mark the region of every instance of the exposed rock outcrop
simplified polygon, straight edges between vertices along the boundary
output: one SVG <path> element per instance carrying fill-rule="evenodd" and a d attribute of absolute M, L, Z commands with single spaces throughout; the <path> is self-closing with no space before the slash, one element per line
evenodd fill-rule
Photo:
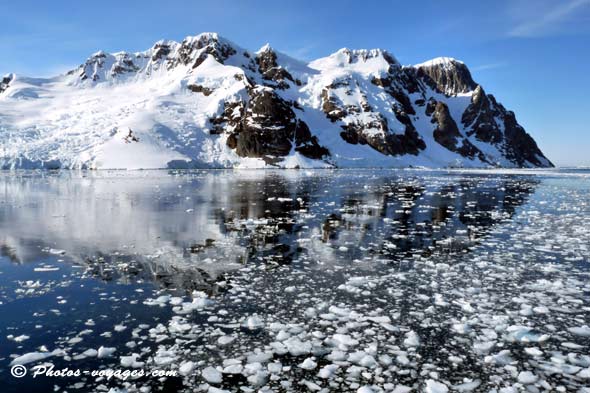
<path fill-rule="evenodd" d="M 0 94 L 7 90 L 10 84 L 14 78 L 14 74 L 6 74 L 0 81 Z"/>
<path fill-rule="evenodd" d="M 415 66 L 417 77 L 423 81 L 434 90 L 447 95 L 455 95 L 459 93 L 465 93 L 473 90 L 477 85 L 473 80 L 470 72 L 465 64 L 455 59 L 443 57 L 432 60 Z"/>
<path fill-rule="evenodd" d="M 288 81 L 295 82 L 291 74 L 285 69 L 277 63 L 277 55 L 271 47 L 267 45 L 256 54 L 256 62 L 258 66 L 258 70 L 262 76 L 263 79 L 270 81 L 276 82 L 276 84 L 272 85 L 280 89 L 285 89 L 290 87 Z"/>
<path fill-rule="evenodd" d="M 235 150 L 239 156 L 263 158 L 269 163 L 274 163 L 276 159 L 289 154 L 293 149 L 310 158 L 319 159 L 325 156 L 329 156 L 329 150 L 319 145 L 317 138 L 312 135 L 306 123 L 296 117 L 291 104 L 283 99 L 270 88 L 266 87 L 256 87 L 250 91 L 249 102 L 227 103 L 223 118 L 212 120 L 213 123 L 221 124 L 225 123 L 226 129 L 231 130 L 227 142 L 228 147 Z"/>
<path fill-rule="evenodd" d="M 448 107 L 445 103 L 438 101 L 440 102 L 436 102 L 434 110 L 432 114 L 432 122 L 436 124 L 436 127 L 433 133 L 434 140 L 449 150 L 460 154 L 465 157 L 475 158 L 476 157 L 485 163 L 487 161 L 483 153 L 468 140 L 463 137 L 459 131 L 457 125 L 451 116 Z"/>

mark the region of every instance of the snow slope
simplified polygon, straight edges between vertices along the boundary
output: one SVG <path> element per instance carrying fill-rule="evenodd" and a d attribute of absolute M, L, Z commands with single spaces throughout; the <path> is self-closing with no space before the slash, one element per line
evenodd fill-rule
<path fill-rule="evenodd" d="M 517 167 L 552 166 L 539 150 L 510 123 L 510 133 L 502 129 L 511 113 L 496 103 L 471 107 L 473 121 L 467 125 L 462 118 L 474 99 L 474 84 L 462 82 L 466 77 L 455 69 L 456 60 L 444 58 L 409 67 L 402 67 L 394 57 L 382 50 L 341 50 L 327 57 L 306 64 L 274 50 L 268 44 L 254 54 L 213 33 L 203 33 L 180 42 L 160 41 L 144 52 L 95 53 L 76 69 L 62 75 L 46 79 L 9 74 L 0 82 L 0 168 L 39 168 L 146 169 L 150 168 L 377 167 L 423 166 L 436 167 Z M 447 131 L 428 109 L 437 102 L 443 103 L 459 132 L 444 143 Z M 488 141 L 489 115 L 495 118 L 498 138 Z"/>

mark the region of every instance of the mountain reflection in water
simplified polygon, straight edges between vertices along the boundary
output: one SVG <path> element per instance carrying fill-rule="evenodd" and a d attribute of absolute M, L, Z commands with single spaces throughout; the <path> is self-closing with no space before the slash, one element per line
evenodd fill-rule
<path fill-rule="evenodd" d="M 318 263 L 318 268 L 328 265 L 346 265 L 356 261 L 401 263 L 410 262 L 413 255 L 449 254 L 466 252 L 497 223 L 511 218 L 515 211 L 535 189 L 537 181 L 520 176 L 450 175 L 442 173 L 402 171 L 230 171 L 176 172 L 147 171 L 149 172 L 49 173 L 24 172 L 0 177 L 0 253 L 16 263 L 36 261 L 46 256 L 48 250 L 64 250 L 70 262 L 90 267 L 89 273 L 105 280 L 132 280 L 138 278 L 154 280 L 160 286 L 191 290 L 216 291 L 215 283 L 226 279 L 227 275 L 244 264 L 289 264 L 302 258 Z"/>

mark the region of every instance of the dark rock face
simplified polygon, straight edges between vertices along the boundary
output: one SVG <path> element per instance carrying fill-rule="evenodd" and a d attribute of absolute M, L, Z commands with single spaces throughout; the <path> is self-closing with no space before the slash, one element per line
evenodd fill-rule
<path fill-rule="evenodd" d="M 156 44 L 154 47 L 154 53 L 152 57 L 152 61 L 156 61 L 169 55 L 171 51 L 170 45 L 166 44 Z"/>
<path fill-rule="evenodd" d="M 222 118 L 210 121 L 219 125 L 225 124 L 226 130 L 231 130 L 227 140 L 227 145 L 242 157 L 252 157 L 263 158 L 266 162 L 271 164 L 277 162 L 277 158 L 288 155 L 293 149 L 310 158 L 319 159 L 325 156 L 329 156 L 329 150 L 319 145 L 316 137 L 312 135 L 306 123 L 297 118 L 290 103 L 284 100 L 270 88 L 258 87 L 249 91 L 250 98 L 248 102 L 227 103 Z"/>
<path fill-rule="evenodd" d="M 0 80 L 0 94 L 7 90 L 11 82 L 14 78 L 13 74 L 9 74 L 5 76 Z"/>
<path fill-rule="evenodd" d="M 461 154 L 462 156 L 472 158 L 477 157 L 483 162 L 487 162 L 487 161 L 483 153 L 468 140 L 463 137 L 459 131 L 457 125 L 449 113 L 448 106 L 442 102 L 437 102 L 432 115 L 432 122 L 437 125 L 433 133 L 434 139 L 440 144 L 449 150 Z"/>
<path fill-rule="evenodd" d="M 345 94 L 352 95 L 355 88 L 359 88 L 358 82 L 350 78 L 339 80 L 326 87 L 322 92 L 322 109 L 328 118 L 333 122 L 341 121 L 348 116 L 365 113 L 362 119 L 347 121 L 340 127 L 344 130 L 339 135 L 348 143 L 355 144 L 368 145 L 383 154 L 395 156 L 407 154 L 417 155 L 420 151 L 425 149 L 426 145 L 416 130 L 409 116 L 416 114 L 408 97 L 393 77 L 388 76 L 383 78 L 373 77 L 371 83 L 384 89 L 396 102 L 392 108 L 396 118 L 402 125 L 402 133 L 392 131 L 385 116 L 378 112 L 374 111 L 361 91 L 361 99 L 358 106 L 352 105 L 343 105 L 332 92 L 337 89 L 345 89 Z M 394 62 L 394 58 L 390 58 L 389 62 Z M 391 67 L 393 71 L 399 67 Z"/>
<path fill-rule="evenodd" d="M 126 54 L 123 59 L 122 59 L 115 64 L 112 69 L 112 75 L 114 76 L 119 75 L 125 73 L 135 72 L 139 70 L 139 67 L 136 66 L 130 56 Z"/>
<path fill-rule="evenodd" d="M 271 86 L 281 89 L 286 89 L 290 87 L 287 81 L 295 82 L 291 74 L 285 69 L 277 64 L 277 55 L 272 49 L 267 48 L 256 56 L 256 62 L 258 66 L 258 70 L 264 79 L 267 80 L 276 82 L 276 84 Z"/>
<path fill-rule="evenodd" d="M 236 54 L 236 50 L 228 43 L 221 40 L 215 35 L 204 34 L 198 37 L 198 40 L 190 39 L 183 40 L 179 49 L 177 57 L 169 60 L 168 69 L 173 68 L 179 64 L 189 65 L 189 63 L 192 63 L 192 68 L 196 68 L 206 59 L 208 55 L 212 56 L 215 60 L 222 64 L 229 57 Z M 204 49 L 199 56 L 194 61 L 194 53 L 202 49 Z"/>
<path fill-rule="evenodd" d="M 462 116 L 462 122 L 467 131 L 467 135 L 475 135 L 478 140 L 489 143 L 501 143 L 503 136 L 494 118 L 500 114 L 496 109 L 492 107 L 493 98 L 491 99 L 487 96 L 482 88 L 478 85 L 475 90 L 471 99 L 471 103 L 466 109 Z"/>
<path fill-rule="evenodd" d="M 418 78 L 423 81 L 434 90 L 447 95 L 454 95 L 460 93 L 465 93 L 473 90 L 476 86 L 468 69 L 464 64 L 453 59 L 448 59 L 446 61 L 418 67 L 416 73 Z"/>
<path fill-rule="evenodd" d="M 508 110 L 504 116 L 505 138 L 506 138 L 505 147 L 505 151 L 507 158 L 521 166 L 525 165 L 527 161 L 537 166 L 543 167 L 546 164 L 540 160 L 542 159 L 547 160 L 550 166 L 554 166 L 543 154 L 532 137 L 517 123 L 514 113 Z"/>
<path fill-rule="evenodd" d="M 502 105 L 498 103 L 492 95 L 486 95 L 483 89 L 478 85 L 473 94 L 470 105 L 466 109 L 461 120 L 468 136 L 474 135 L 479 140 L 496 146 L 509 160 L 514 162 L 519 166 L 525 166 L 527 161 L 536 166 L 545 166 L 546 162 L 553 166 L 543 154 L 532 137 L 517 123 L 514 113 L 505 109 Z"/>
<path fill-rule="evenodd" d="M 197 93 L 201 93 L 205 95 L 206 96 L 210 96 L 208 95 L 212 94 L 213 90 L 201 85 L 194 84 L 191 84 L 187 85 L 187 88 L 193 92 Z"/>

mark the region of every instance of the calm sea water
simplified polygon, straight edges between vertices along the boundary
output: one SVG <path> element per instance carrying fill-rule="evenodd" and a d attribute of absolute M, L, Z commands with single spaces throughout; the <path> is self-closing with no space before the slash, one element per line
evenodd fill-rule
<path fill-rule="evenodd" d="M 534 171 L 425 171 L 417 170 L 267 171 L 10 172 L 0 173 L 0 378 L 3 392 L 186 391 L 423 391 L 558 391 L 587 392 L 590 384 L 590 171 L 582 168 Z M 107 379 L 84 375 L 67 378 L 31 376 L 36 365 L 85 370 L 171 370 L 179 373 L 167 378 Z M 23 364 L 29 372 L 20 379 L 10 375 L 15 364 Z"/>

